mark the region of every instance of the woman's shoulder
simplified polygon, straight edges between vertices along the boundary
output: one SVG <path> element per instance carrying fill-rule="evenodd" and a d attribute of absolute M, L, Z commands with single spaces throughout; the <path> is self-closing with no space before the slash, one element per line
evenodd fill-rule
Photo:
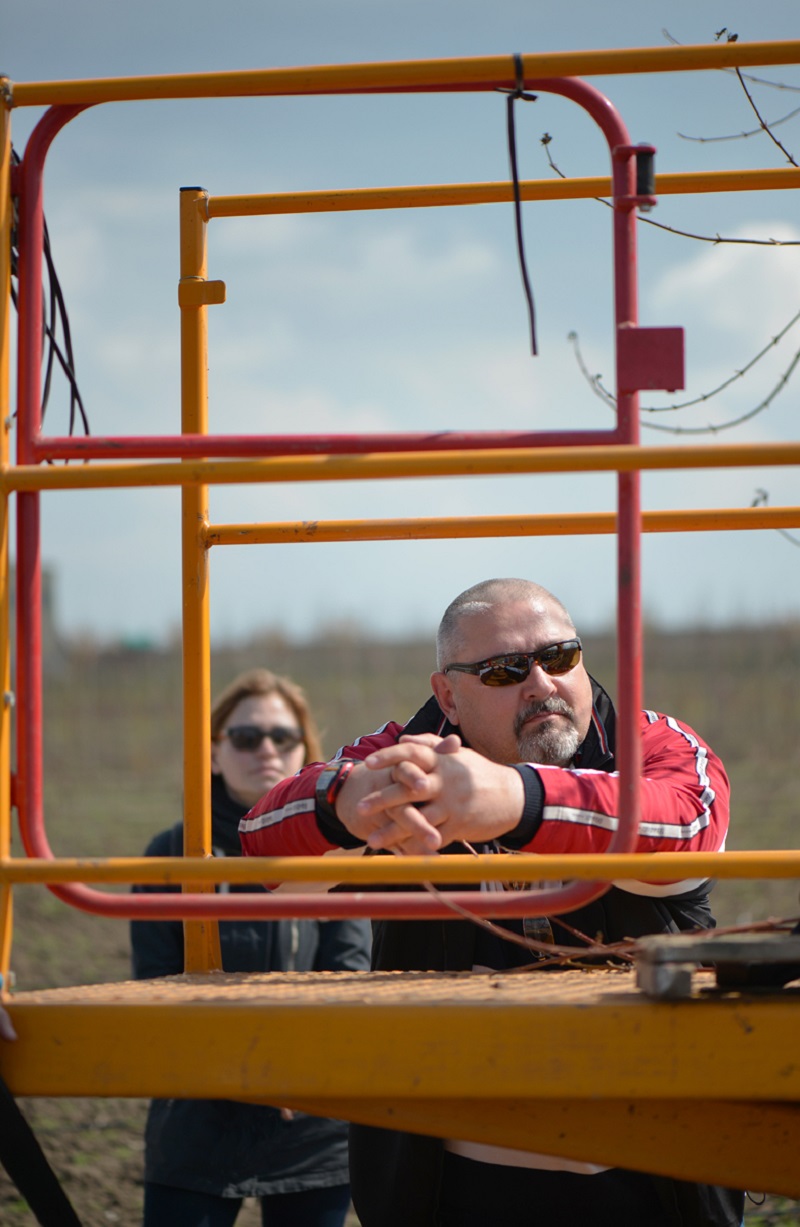
<path fill-rule="evenodd" d="M 178 855 L 182 852 L 183 838 L 183 821 L 179 821 L 170 828 L 159 833 L 151 839 L 144 852 L 144 856 L 167 856 Z"/>

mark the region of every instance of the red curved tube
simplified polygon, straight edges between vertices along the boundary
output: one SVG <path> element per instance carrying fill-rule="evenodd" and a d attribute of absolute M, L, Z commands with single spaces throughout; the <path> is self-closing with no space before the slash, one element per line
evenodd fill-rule
<path fill-rule="evenodd" d="M 45 456 L 134 454 L 139 446 L 145 455 L 190 454 L 195 440 L 179 440 L 180 451 L 161 453 L 158 448 L 179 447 L 175 440 L 40 440 L 41 260 L 43 230 L 42 185 L 44 159 L 55 134 L 85 107 L 56 105 L 45 114 L 30 138 L 20 173 L 19 463 L 33 463 Z M 81 910 L 121 918 L 323 917 L 450 918 L 455 914 L 435 897 L 415 892 L 355 892 L 351 894 L 275 895 L 158 894 L 115 896 L 79 884 L 49 887 L 60 899 Z M 18 495 L 18 687 L 22 697 L 18 757 L 17 800 L 23 842 L 28 855 L 53 859 L 44 828 L 42 787 L 41 578 L 38 494 Z M 619 475 L 619 657 L 621 814 L 608 852 L 633 851 L 638 830 L 641 753 L 636 719 L 641 694 L 641 621 L 639 605 L 639 476 L 635 473 Z M 635 170 L 627 129 L 610 101 L 586 81 L 564 78 L 526 82 L 527 87 L 560 94 L 583 106 L 601 127 L 611 150 L 614 203 L 615 327 L 637 323 L 634 198 Z M 607 883 L 573 883 L 565 887 L 533 892 L 448 892 L 449 899 L 477 915 L 501 917 L 559 914 L 583 905 L 609 890 Z M 619 392 L 617 431 L 564 434 L 566 442 L 638 442 L 638 396 Z M 380 450 L 415 450 L 424 444 L 400 437 Z M 487 435 L 463 436 L 465 446 L 486 446 Z M 446 433 L 435 446 L 453 447 L 454 436 Z M 519 435 L 518 447 L 544 437 Z M 217 447 L 236 447 L 235 443 L 216 439 Z M 554 431 L 547 439 L 551 444 L 562 435 Z M 317 440 L 317 450 L 334 440 Z M 201 440 L 207 456 L 209 440 Z M 506 438 L 500 446 L 515 446 Z"/>

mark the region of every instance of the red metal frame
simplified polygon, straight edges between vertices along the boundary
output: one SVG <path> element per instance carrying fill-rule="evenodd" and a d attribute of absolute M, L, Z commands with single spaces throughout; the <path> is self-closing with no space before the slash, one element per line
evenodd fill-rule
<path fill-rule="evenodd" d="M 54 137 L 84 106 L 52 106 L 33 131 L 17 175 L 20 215 L 18 409 L 18 463 L 31 464 L 47 459 L 289 455 L 293 454 L 387 452 L 568 445 L 639 444 L 639 407 L 635 376 L 637 315 L 635 209 L 645 201 L 636 195 L 636 152 L 622 120 L 608 99 L 582 79 L 526 80 L 525 87 L 560 94 L 585 108 L 603 131 L 611 151 L 613 202 L 614 304 L 616 335 L 625 329 L 627 345 L 617 347 L 618 420 L 615 430 L 580 432 L 444 432 L 432 435 L 316 436 L 177 436 L 145 438 L 42 438 L 39 406 L 42 341 L 42 182 L 45 157 Z M 29 855 L 53 859 L 44 827 L 42 772 L 41 564 L 39 493 L 18 494 L 17 565 L 18 772 L 15 795 L 24 847 Z M 618 473 L 618 756 L 621 792 L 620 822 L 607 850 L 626 853 L 634 848 L 639 827 L 641 754 L 638 724 L 642 683 L 640 584 L 640 482 L 638 472 Z M 254 896 L 184 895 L 112 896 L 80 884 L 49 887 L 61 899 L 82 910 L 117 917 L 344 916 L 451 917 L 453 913 L 435 898 L 414 893 L 354 893 L 343 896 Z M 608 883 L 574 883 L 566 887 L 508 896 L 493 891 L 490 899 L 475 892 L 448 894 L 451 899 L 476 913 L 501 916 L 566 912 L 606 892 Z M 650 343 L 660 344 L 650 329 Z"/>

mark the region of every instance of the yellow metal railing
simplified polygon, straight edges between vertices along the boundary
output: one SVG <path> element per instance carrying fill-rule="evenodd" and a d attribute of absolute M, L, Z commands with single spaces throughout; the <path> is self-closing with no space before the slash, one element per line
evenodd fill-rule
<path fill-rule="evenodd" d="M 429 452 L 297 457 L 274 457 L 233 460 L 222 459 L 150 462 L 95 463 L 73 468 L 20 465 L 6 471 L 0 480 L 0 487 L 21 492 L 56 490 L 189 485 L 193 483 L 219 484 L 380 480 L 416 477 L 477 476 L 555 472 L 627 472 L 728 467 L 793 466 L 800 464 L 800 442 L 643 447 L 623 444 L 600 447 L 563 447 L 457 452 Z"/>
<path fill-rule="evenodd" d="M 381 92 L 465 91 L 515 87 L 515 73 L 510 55 L 486 57 L 317 66 L 240 71 L 47 82 L 8 83 L 7 94 L 10 105 L 17 107 L 150 100 Z M 689 71 L 788 64 L 800 62 L 800 40 L 762 42 L 540 53 L 521 56 L 525 77 L 546 78 Z"/>
<path fill-rule="evenodd" d="M 90 463 L 72 468 L 9 464 L 7 430 L 3 431 L 0 458 L 0 637 L 8 643 L 8 555 L 6 509 L 11 493 L 168 485 L 182 488 L 186 860 L 180 864 L 146 858 L 25 860 L 10 858 L 10 710 L 5 703 L 0 720 L 0 972 L 7 983 L 12 885 L 33 882 L 182 882 L 196 892 L 212 891 L 215 881 L 342 880 L 355 883 L 419 881 L 431 868 L 423 858 L 384 861 L 379 867 L 359 859 L 266 862 L 250 859 L 218 865 L 210 860 L 209 745 L 208 741 L 210 673 L 208 551 L 212 545 L 311 540 L 312 530 L 301 524 L 212 524 L 208 515 L 208 486 L 231 483 L 330 481 L 547 472 L 623 471 L 800 464 L 800 443 L 696 445 L 651 448 L 625 445 L 402 454 Z M 350 93 L 491 90 L 515 85 L 511 56 L 382 64 L 362 64 L 82 81 L 7 83 L 8 106 L 85 105 L 134 100 Z M 182 191 L 179 304 L 181 313 L 182 429 L 186 435 L 207 433 L 207 306 L 224 301 L 224 284 L 206 280 L 207 224 L 213 219 L 285 213 L 466 205 L 510 200 L 508 183 L 479 183 L 210 197 L 199 188 Z M 800 41 L 555 53 L 521 57 L 527 78 L 687 71 L 800 63 Z M 591 514 L 329 522 L 312 527 L 315 541 L 616 532 L 614 514 Z M 695 875 L 786 878 L 800 875 L 799 853 L 751 853 L 701 854 L 642 856 L 570 857 L 570 876 L 578 880 Z M 756 508 L 643 513 L 644 532 L 796 527 L 800 524 L 800 507 Z M 659 175 L 655 189 L 660 194 L 789 189 L 800 186 L 800 170 L 782 169 Z M 0 212 L 0 274 L 4 319 L 0 368 L 4 405 L 8 404 L 9 369 L 8 334 L 10 204 L 8 115 L 5 110 Z M 522 199 L 574 199 L 611 194 L 608 177 L 523 182 Z M 186 925 L 187 969 L 201 971 L 220 966 L 215 923 L 196 920 Z M 458 866 L 437 862 L 436 881 L 500 879 L 504 870 L 489 858 L 471 858 Z M 565 868 L 560 858 L 536 857 L 536 879 L 562 879 Z M 10 692 L 8 651 L 2 660 L 3 691 Z"/>
<path fill-rule="evenodd" d="M 509 864 L 494 855 L 478 855 L 474 857 L 319 858 L 315 857 L 268 858 L 174 858 L 158 857 L 21 859 L 12 857 L 0 862 L 0 881 L 11 884 L 58 883 L 74 881 L 104 883 L 248 883 L 268 881 L 349 883 L 357 885 L 415 883 L 435 877 L 441 884 L 507 880 Z M 800 877 L 800 851 L 743 851 L 726 853 L 570 854 L 569 876 L 577 880 L 625 880 L 661 882 L 707 877 L 738 881 L 752 877 L 774 880 Z M 565 864 L 563 856 L 522 854 L 514 856 L 515 877 L 559 881 L 564 878 Z"/>

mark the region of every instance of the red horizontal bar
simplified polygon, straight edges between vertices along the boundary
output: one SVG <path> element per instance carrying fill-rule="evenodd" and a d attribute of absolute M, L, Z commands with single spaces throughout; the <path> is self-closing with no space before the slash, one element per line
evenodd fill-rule
<path fill-rule="evenodd" d="M 171 919 L 335 919 L 358 918 L 401 919 L 465 919 L 452 908 L 433 895 L 419 891 L 320 892 L 293 894 L 288 892 L 219 894 L 157 893 L 118 895 L 99 891 L 77 884 L 66 886 L 50 886 L 52 893 L 79 910 L 120 919 L 166 920 Z M 608 891 L 609 883 L 575 882 L 563 887 L 532 891 L 448 891 L 442 895 L 456 905 L 480 917 L 508 918 L 557 914 L 573 910 Z"/>
<path fill-rule="evenodd" d="M 616 431 L 483 431 L 469 432 L 444 430 L 433 433 L 412 432 L 400 433 L 315 435 L 243 435 L 105 436 L 47 437 L 37 439 L 33 447 L 35 461 L 90 459 L 102 460 L 136 458 L 163 459 L 340 454 L 356 454 L 455 450 L 516 449 L 536 447 L 612 445 L 620 441 Z"/>

